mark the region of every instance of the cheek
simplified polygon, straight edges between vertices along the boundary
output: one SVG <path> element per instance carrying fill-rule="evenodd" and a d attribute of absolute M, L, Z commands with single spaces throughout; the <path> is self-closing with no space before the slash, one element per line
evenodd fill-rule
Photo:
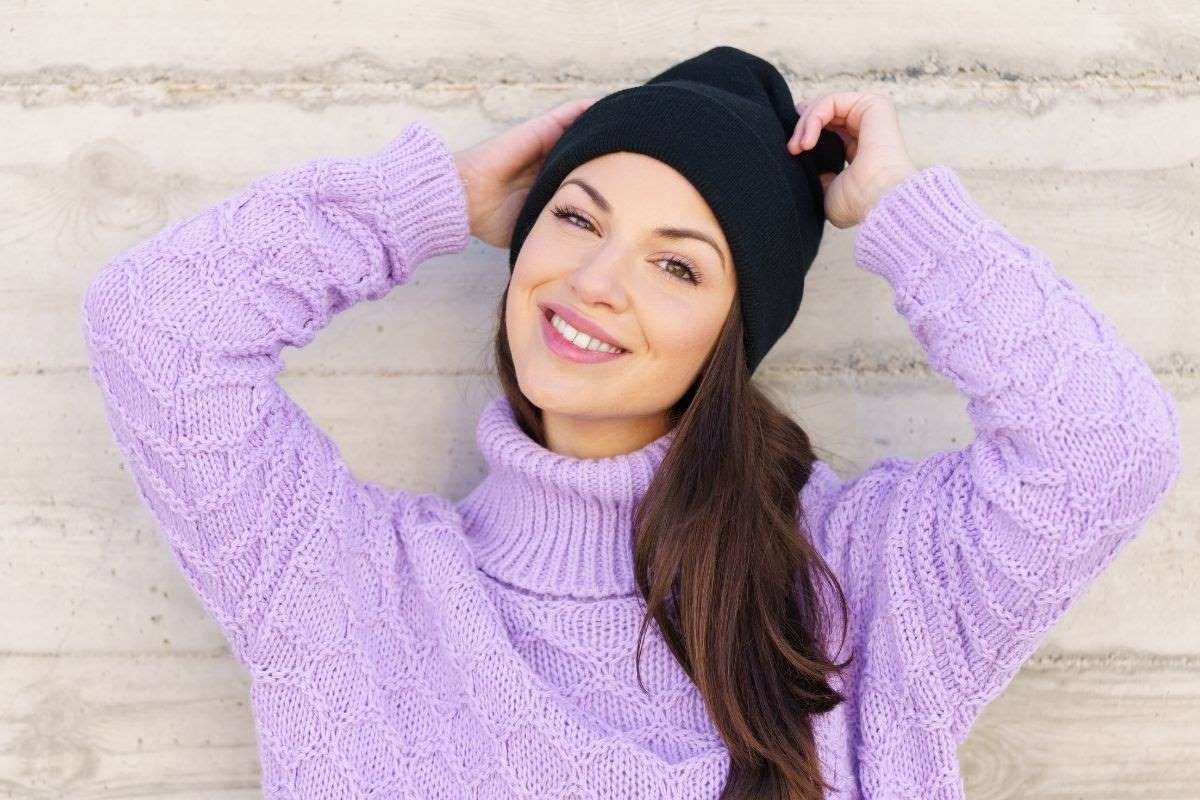
<path fill-rule="evenodd" d="M 510 283 L 510 293 L 528 298 L 542 286 L 564 279 L 569 273 L 573 262 L 568 253 L 550 246 L 546 241 L 546 237 L 536 237 L 531 235 L 523 245 L 515 263 Z"/>
<path fill-rule="evenodd" d="M 711 309 L 689 306 L 670 311 L 648 315 L 645 332 L 650 349 L 662 360 L 688 367 L 703 360 L 719 331 L 722 320 Z"/>
<path fill-rule="evenodd" d="M 531 237 L 523 246 L 515 264 L 508 286 L 505 310 L 506 324 L 510 347 L 519 361 L 524 351 L 537 345 L 541 335 L 538 318 L 539 312 L 533 297 L 540 292 L 538 288 L 556 279 L 549 265 L 555 263 L 552 259 L 543 258 L 537 244 Z"/>

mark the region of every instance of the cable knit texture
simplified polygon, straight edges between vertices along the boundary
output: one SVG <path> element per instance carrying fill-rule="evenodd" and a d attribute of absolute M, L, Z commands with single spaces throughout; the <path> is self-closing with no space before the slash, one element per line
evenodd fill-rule
<path fill-rule="evenodd" d="M 729 761 L 698 694 L 652 626 L 642 658 L 647 693 L 636 682 L 633 654 L 643 607 L 632 577 L 632 513 L 670 445 L 673 431 L 630 454 L 579 460 L 547 451 L 520 431 L 504 398 L 493 398 L 477 421 L 477 441 L 489 473 L 460 501 L 356 480 L 331 441 L 276 384 L 284 345 L 304 346 L 340 309 L 383 296 L 431 256 L 461 252 L 469 239 L 464 193 L 447 144 L 418 120 L 377 153 L 357 158 L 319 158 L 253 182 L 240 194 L 164 230 L 106 263 L 88 289 L 82 308 L 92 374 L 140 496 L 155 516 L 183 574 L 249 674 L 265 798 L 716 798 Z M 934 164 L 893 187 L 870 211 L 853 241 L 856 264 L 885 278 L 931 366 L 964 393 L 976 436 L 966 447 L 918 459 L 884 458 L 850 481 L 819 460 L 800 497 L 814 541 L 848 593 L 854 665 L 834 682 L 850 699 L 814 721 L 824 773 L 840 798 L 964 798 L 955 752 L 982 708 L 1008 684 L 1042 638 L 1143 524 L 1179 474 L 1180 440 L 1176 407 L 1146 365 L 1040 251 L 1021 243 L 979 209 L 950 167 Z"/>

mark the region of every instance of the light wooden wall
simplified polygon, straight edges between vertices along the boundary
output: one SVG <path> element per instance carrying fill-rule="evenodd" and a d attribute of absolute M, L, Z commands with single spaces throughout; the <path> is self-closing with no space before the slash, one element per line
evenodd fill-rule
<path fill-rule="evenodd" d="M 258 767 L 245 678 L 185 585 L 123 466 L 86 367 L 78 309 L 85 288 L 105 260 L 177 220 L 236 192 L 252 178 L 319 156 L 373 152 L 419 117 L 460 148 L 570 97 L 622 89 L 714 44 L 739 45 L 781 64 L 798 99 L 835 87 L 884 91 L 895 99 L 916 162 L 953 165 L 981 205 L 1018 236 L 1038 247 L 1107 314 L 1175 395 L 1185 427 L 1185 473 L 1159 512 L 1052 632 L 1005 693 L 988 707 L 959 753 L 971 799 L 1200 798 L 1200 596 L 1197 592 L 1200 317 L 1200 8 L 1193 0 L 975 3 L 911 2 L 531 2 L 521 3 L 272 0 L 268 2 L 10 2 L 0 2 L 0 328 L 0 586 L 0 797 L 258 797 Z M 341 314 L 304 350 L 288 349 L 282 384 L 335 439 L 361 478 L 461 497 L 483 474 L 473 437 L 476 414 L 495 389 L 486 360 L 496 298 L 507 277 L 505 253 L 474 241 L 465 253 L 428 261 L 412 284 Z M 829 227 L 797 321 L 759 369 L 845 478 L 885 455 L 919 456 L 966 443 L 971 433 L 963 398 L 927 364 L 881 279 L 857 268 L 850 257 L 854 231 Z"/>

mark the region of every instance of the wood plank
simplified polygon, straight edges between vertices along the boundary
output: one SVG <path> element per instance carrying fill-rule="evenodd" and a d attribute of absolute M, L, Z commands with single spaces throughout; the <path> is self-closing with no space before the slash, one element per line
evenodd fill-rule
<path fill-rule="evenodd" d="M 126 3 L 90 5 L 84 12 L 67 0 L 12 3 L 5 10 L 7 34 L 0 69 L 66 84 L 75 100 L 84 84 L 133 79 L 143 86 L 166 77 L 165 95 L 182 80 L 203 85 L 205 93 L 249 92 L 244 83 L 265 80 L 290 84 L 444 80 L 457 81 L 540 81 L 649 74 L 700 49 L 720 42 L 760 48 L 801 70 L 837 74 L 849 68 L 879 67 L 925 78 L 966 72 L 1005 82 L 1023 75 L 1124 75 L 1145 79 L 1147 71 L 1194 75 L 1200 44 L 1185 32 L 1199 25 L 1196 5 L 1182 0 L 1133 5 L 1115 0 L 1095 0 L 1085 7 L 1020 0 L 1000 6 L 973 5 L 969 14 L 951 13 L 937 1 L 849 4 L 818 0 L 799 4 L 775 0 L 750 3 L 650 0 L 631 6 L 540 0 L 521 4 L 520 20 L 537 20 L 537 25 L 515 24 L 511 7 L 444 0 L 435 4 L 261 0 L 251 5 L 225 0 L 178 8 Z M 898 32 L 912 29 L 913 20 L 939 20 L 923 28 L 919 42 Z M 46 86 L 29 87 L 44 96 Z"/>

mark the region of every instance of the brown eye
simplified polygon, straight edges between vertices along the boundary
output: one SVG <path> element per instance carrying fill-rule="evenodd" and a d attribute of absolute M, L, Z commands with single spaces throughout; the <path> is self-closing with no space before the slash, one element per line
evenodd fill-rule
<path fill-rule="evenodd" d="M 681 280 L 694 284 L 700 284 L 700 276 L 688 262 L 677 258 L 663 257 L 664 258 L 655 259 L 653 263 L 660 264 L 664 263 L 673 266 L 681 270 L 678 272 L 673 272 L 668 269 L 663 269 L 663 271 Z"/>
<path fill-rule="evenodd" d="M 556 218 L 565 219 L 571 224 L 586 230 L 592 230 L 591 223 L 581 215 L 568 208 L 561 206 L 553 206 L 552 213 Z M 585 224 L 581 225 L 574 220 L 579 220 Z"/>

